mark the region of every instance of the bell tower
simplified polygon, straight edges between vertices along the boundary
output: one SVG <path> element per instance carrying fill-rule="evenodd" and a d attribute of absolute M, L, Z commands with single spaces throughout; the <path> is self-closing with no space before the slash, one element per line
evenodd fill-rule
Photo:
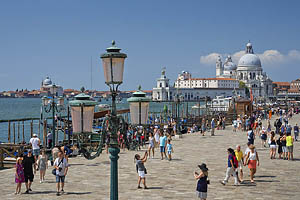
<path fill-rule="evenodd" d="M 218 56 L 218 58 L 216 62 L 216 77 L 219 77 L 223 75 L 223 68 L 222 61 L 220 56 Z"/>

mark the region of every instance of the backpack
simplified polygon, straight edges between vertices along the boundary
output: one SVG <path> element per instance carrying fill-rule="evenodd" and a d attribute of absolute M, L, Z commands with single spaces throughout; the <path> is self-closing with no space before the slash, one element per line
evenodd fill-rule
<path fill-rule="evenodd" d="M 238 168 L 238 161 L 235 155 L 235 153 L 232 154 L 233 160 L 234 168 Z"/>

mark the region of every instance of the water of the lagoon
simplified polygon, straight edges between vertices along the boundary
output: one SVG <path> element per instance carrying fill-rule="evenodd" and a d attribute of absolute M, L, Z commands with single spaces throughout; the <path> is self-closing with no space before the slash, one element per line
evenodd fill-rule
<path fill-rule="evenodd" d="M 0 120 L 7 120 L 25 118 L 39 118 L 41 115 L 41 99 L 37 98 L 0 98 Z M 8 123 L 0 123 L 0 142 L 8 142 Z M 150 102 L 150 112 L 160 112 L 163 110 L 163 106 L 166 104 L 171 111 L 172 108 L 171 103 L 158 103 Z M 30 121 L 25 121 L 25 141 L 28 142 L 30 138 Z M 122 99 L 122 101 L 117 104 L 117 109 L 124 109 L 129 108 L 129 106 L 126 99 Z M 42 127 L 40 127 L 40 132 L 38 126 L 38 121 L 34 121 L 34 125 L 33 128 L 35 133 L 42 133 Z M 16 142 L 18 142 L 17 138 L 18 128 L 18 124 L 16 121 L 15 126 L 16 138 Z M 109 104 L 110 106 L 111 101 L 102 100 L 101 104 Z M 13 141 L 13 124 L 11 124 L 11 141 Z M 20 124 L 20 142 L 22 139 L 22 124 Z M 189 111 L 195 103 L 189 103 Z M 52 117 L 48 114 L 44 113 L 44 117 Z M 61 133 L 59 139 L 62 140 L 62 135 Z M 66 113 L 62 113 L 62 115 L 66 115 Z M 64 102 L 67 104 L 67 101 Z"/>

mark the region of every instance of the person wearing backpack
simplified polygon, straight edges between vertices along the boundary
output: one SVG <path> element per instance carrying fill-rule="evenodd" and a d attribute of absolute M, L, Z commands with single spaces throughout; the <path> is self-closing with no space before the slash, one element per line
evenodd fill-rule
<path fill-rule="evenodd" d="M 254 145 L 254 141 L 255 137 L 254 133 L 251 127 L 250 126 L 248 133 L 247 131 L 248 141 L 249 143 Z"/>
<path fill-rule="evenodd" d="M 59 196 L 60 194 L 61 193 L 59 192 L 64 193 L 64 184 L 65 176 L 67 175 L 68 169 L 68 163 L 64 156 L 63 152 L 59 152 L 58 154 L 58 158 L 54 161 L 54 167 L 56 170 L 56 175 L 57 191 L 56 195 Z M 61 191 L 59 191 L 60 189 L 61 187 Z"/>
<path fill-rule="evenodd" d="M 236 167 L 237 168 L 234 163 L 234 156 L 233 158 L 234 150 L 232 148 L 228 148 L 227 150 L 228 156 L 228 167 L 227 167 L 225 179 L 222 181 L 219 182 L 224 185 L 226 185 L 227 184 L 229 179 L 231 175 L 234 177 L 234 186 L 238 186 L 238 179 L 236 171 Z"/>

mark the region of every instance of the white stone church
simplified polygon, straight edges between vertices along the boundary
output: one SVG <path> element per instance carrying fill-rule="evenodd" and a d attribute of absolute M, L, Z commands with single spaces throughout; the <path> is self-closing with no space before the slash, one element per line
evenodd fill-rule
<path fill-rule="evenodd" d="M 258 56 L 254 54 L 253 48 L 251 43 L 249 42 L 246 46 L 245 54 L 240 59 L 237 66 L 233 61 L 229 55 L 226 59 L 223 65 L 221 58 L 219 57 L 216 63 L 216 78 L 232 78 L 244 82 L 247 87 L 252 90 L 253 97 L 268 97 L 273 95 L 272 81 L 262 69 L 261 62 Z"/>

